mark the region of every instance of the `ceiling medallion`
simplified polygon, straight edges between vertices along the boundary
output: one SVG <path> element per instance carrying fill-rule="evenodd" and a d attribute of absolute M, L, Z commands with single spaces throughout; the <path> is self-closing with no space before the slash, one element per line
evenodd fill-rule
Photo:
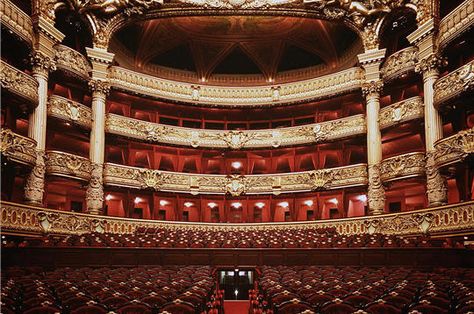
<path fill-rule="evenodd" d="M 191 4 L 208 8 L 231 9 L 247 9 L 264 8 L 272 6 L 285 4 L 289 3 L 296 2 L 296 0 L 180 0 L 180 2 L 185 3 Z"/>

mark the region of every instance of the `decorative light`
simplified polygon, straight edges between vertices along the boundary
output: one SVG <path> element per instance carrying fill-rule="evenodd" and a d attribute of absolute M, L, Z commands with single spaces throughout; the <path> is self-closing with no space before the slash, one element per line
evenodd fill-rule
<path fill-rule="evenodd" d="M 68 122 L 65 122 L 66 127 L 67 126 L 68 126 L 72 125 Z"/>
<path fill-rule="evenodd" d="M 236 288 L 234 292 L 234 293 L 237 299 L 237 297 L 239 292 Z"/>
<path fill-rule="evenodd" d="M 330 199 L 327 201 L 336 205 L 338 204 L 338 200 L 335 198 L 331 198 L 333 199 Z"/>
<path fill-rule="evenodd" d="M 107 194 L 105 199 L 107 200 L 105 201 L 109 201 L 113 198 L 111 194 Z"/>
<path fill-rule="evenodd" d="M 262 202 L 259 202 L 255 203 L 255 206 L 259 208 L 260 209 L 261 209 L 266 205 Z"/>
<path fill-rule="evenodd" d="M 367 201 L 367 196 L 365 195 L 360 195 L 356 198 L 360 201 L 365 202 Z"/>
<path fill-rule="evenodd" d="M 272 77 L 269 77 L 268 80 L 268 82 L 272 83 L 274 80 Z"/>
<path fill-rule="evenodd" d="M 160 206 L 165 206 L 169 204 L 169 202 L 165 200 L 160 200 L 159 202 Z"/>
<path fill-rule="evenodd" d="M 188 208 L 193 206 L 194 204 L 191 202 L 186 202 L 185 201 L 184 206 Z"/>
<path fill-rule="evenodd" d="M 242 167 L 242 163 L 239 161 L 235 161 L 231 163 L 232 168 L 237 169 L 241 168 Z"/>
<path fill-rule="evenodd" d="M 208 207 L 212 208 L 211 209 L 216 207 L 217 205 L 217 204 L 213 202 L 209 202 L 208 205 Z"/>
<path fill-rule="evenodd" d="M 285 201 L 283 202 L 278 203 L 279 206 L 282 207 L 287 208 L 289 205 L 289 203 Z"/>
<path fill-rule="evenodd" d="M 206 80 L 205 76 L 204 78 L 203 76 L 201 79 L 201 82 L 205 82 Z"/>
<path fill-rule="evenodd" d="M 142 200 L 138 197 L 135 197 L 134 202 L 136 204 L 140 203 L 141 201 Z"/>
<path fill-rule="evenodd" d="M 310 207 L 311 206 L 314 204 L 312 200 L 306 200 L 304 203 L 305 205 Z"/>
<path fill-rule="evenodd" d="M 230 205 L 235 208 L 239 208 L 243 205 L 239 202 L 235 202 Z"/>

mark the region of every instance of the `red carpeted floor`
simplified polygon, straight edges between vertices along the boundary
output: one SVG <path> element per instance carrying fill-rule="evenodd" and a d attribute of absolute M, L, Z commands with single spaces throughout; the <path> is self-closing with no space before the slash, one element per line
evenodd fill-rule
<path fill-rule="evenodd" d="M 249 301 L 247 300 L 239 300 L 235 301 L 229 300 L 225 300 L 224 303 L 224 308 L 225 314 L 246 314 L 248 313 Z"/>

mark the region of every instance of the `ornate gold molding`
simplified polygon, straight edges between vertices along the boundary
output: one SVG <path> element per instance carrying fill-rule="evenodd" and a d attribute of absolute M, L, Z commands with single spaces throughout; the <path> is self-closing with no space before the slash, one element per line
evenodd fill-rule
<path fill-rule="evenodd" d="M 14 4 L 8 0 L 0 0 L 0 6 L 1 24 L 4 26 L 24 41 L 30 46 L 32 45 L 34 38 L 34 34 L 32 22 L 30 17 Z"/>
<path fill-rule="evenodd" d="M 411 98 L 395 103 L 389 106 L 385 107 L 380 110 L 379 116 L 379 120 L 380 128 L 383 129 L 397 124 L 416 119 L 423 118 L 424 116 L 424 105 L 423 100 L 420 96 L 416 96 Z"/>
<path fill-rule="evenodd" d="M 112 87 L 137 94 L 163 99 L 201 105 L 228 107 L 261 107 L 327 98 L 327 97 L 345 93 L 360 88 L 364 79 L 364 71 L 357 67 L 317 78 L 272 86 L 241 87 L 241 88 L 221 86 L 199 85 L 168 80 L 121 68 L 113 65 L 109 70 L 108 78 Z"/>
<path fill-rule="evenodd" d="M 35 140 L 20 135 L 15 133 L 9 129 L 2 128 L 0 132 L 1 138 L 1 142 L 0 149 L 1 155 L 12 161 L 31 166 L 34 166 L 36 163 L 36 148 L 37 144 Z"/>
<path fill-rule="evenodd" d="M 439 25 L 438 46 L 442 49 L 448 45 L 451 41 L 460 36 L 468 30 L 474 25 L 474 2 L 471 0 L 466 0 L 462 3 L 442 19 Z"/>
<path fill-rule="evenodd" d="M 463 161 L 467 156 L 474 153 L 474 128 L 463 130 L 456 134 L 446 138 L 440 140 L 435 143 L 435 149 L 434 158 L 436 166 L 439 167 L 445 166 L 454 163 Z"/>
<path fill-rule="evenodd" d="M 276 223 L 202 223 L 180 222 L 168 222 L 138 219 L 112 217 L 60 211 L 7 202 L 1 202 L 1 223 L 2 231 L 41 234 L 45 233 L 60 234 L 79 234 L 91 232 L 108 232 L 118 234 L 130 234 L 140 227 L 162 228 L 170 231 L 193 230 L 201 230 L 227 232 L 234 230 L 251 232 L 258 230 L 303 230 L 311 228 L 326 228 L 335 227 L 338 233 L 346 235 L 372 233 L 376 232 L 389 235 L 414 235 L 428 232 L 433 235 L 451 233 L 471 232 L 474 224 L 474 202 L 468 202 L 439 207 L 393 214 L 387 214 L 376 216 L 314 221 L 308 222 Z"/>
<path fill-rule="evenodd" d="M 381 70 L 383 79 L 386 83 L 393 80 L 397 78 L 402 74 L 414 71 L 417 59 L 417 55 L 418 49 L 415 47 L 408 47 L 396 52 L 388 57 L 385 62 Z"/>
<path fill-rule="evenodd" d="M 56 151 L 46 151 L 46 174 L 51 175 L 60 176 L 88 181 L 91 176 L 91 171 L 92 169 L 90 159 L 68 153 Z"/>
<path fill-rule="evenodd" d="M 83 80 L 89 80 L 89 72 L 91 71 L 91 67 L 86 57 L 85 57 L 80 53 L 66 46 L 62 45 L 55 45 L 55 58 L 57 69 L 65 71 Z"/>
<path fill-rule="evenodd" d="M 48 108 L 48 115 L 77 124 L 87 129 L 91 128 L 92 113 L 90 108 L 79 103 L 57 95 L 50 95 L 47 106 Z"/>
<path fill-rule="evenodd" d="M 459 96 L 465 92 L 474 88 L 474 61 L 471 61 L 452 72 L 441 78 L 437 80 L 434 86 L 434 104 L 438 107 L 443 104 L 452 99 Z"/>
<path fill-rule="evenodd" d="M 214 175 L 195 174 L 171 172 L 140 168 L 106 163 L 104 169 L 104 184 L 107 185 L 143 189 L 151 188 L 157 191 L 164 191 L 197 194 L 224 194 L 228 193 L 234 196 L 245 194 L 275 194 L 274 186 L 279 186 L 278 193 L 288 193 L 335 189 L 345 187 L 367 185 L 367 169 L 365 164 L 361 164 L 342 167 L 302 172 L 280 174 L 236 176 Z"/>
<path fill-rule="evenodd" d="M 267 129 L 243 131 L 224 131 L 186 128 L 153 123 L 130 118 L 114 114 L 107 114 L 105 132 L 151 142 L 195 147 L 223 148 L 238 149 L 276 147 L 316 143 L 330 141 L 364 134 L 366 130 L 364 115 L 356 115 L 345 118 L 309 125 L 276 129 Z"/>
<path fill-rule="evenodd" d="M 425 176 L 425 153 L 421 152 L 414 152 L 400 155 L 384 159 L 381 163 L 381 181 L 386 182 L 404 179 L 417 176 Z"/>
<path fill-rule="evenodd" d="M 11 93 L 24 99 L 30 103 L 37 105 L 38 101 L 38 83 L 36 79 L 1 60 L 0 65 L 0 81 L 2 89 Z"/>

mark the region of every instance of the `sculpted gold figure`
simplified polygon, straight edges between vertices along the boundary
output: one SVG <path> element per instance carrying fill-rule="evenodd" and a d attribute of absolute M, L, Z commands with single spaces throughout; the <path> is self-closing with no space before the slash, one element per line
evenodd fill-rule
<path fill-rule="evenodd" d="M 331 0 L 327 1 L 321 0 L 304 0 L 305 3 L 313 3 L 317 4 L 320 8 L 327 6 L 336 6 L 346 11 L 351 15 L 355 14 L 359 14 L 365 16 L 370 16 L 383 13 L 387 13 L 391 11 L 389 7 L 383 4 L 376 8 L 374 4 L 369 6 L 363 3 L 363 1 L 339 0 Z"/>
<path fill-rule="evenodd" d="M 154 4 L 163 4 L 163 0 L 89 0 L 83 4 L 80 10 L 80 14 L 89 11 L 98 11 L 105 14 L 113 14 L 127 8 L 137 7 L 138 8 L 148 8 Z"/>

